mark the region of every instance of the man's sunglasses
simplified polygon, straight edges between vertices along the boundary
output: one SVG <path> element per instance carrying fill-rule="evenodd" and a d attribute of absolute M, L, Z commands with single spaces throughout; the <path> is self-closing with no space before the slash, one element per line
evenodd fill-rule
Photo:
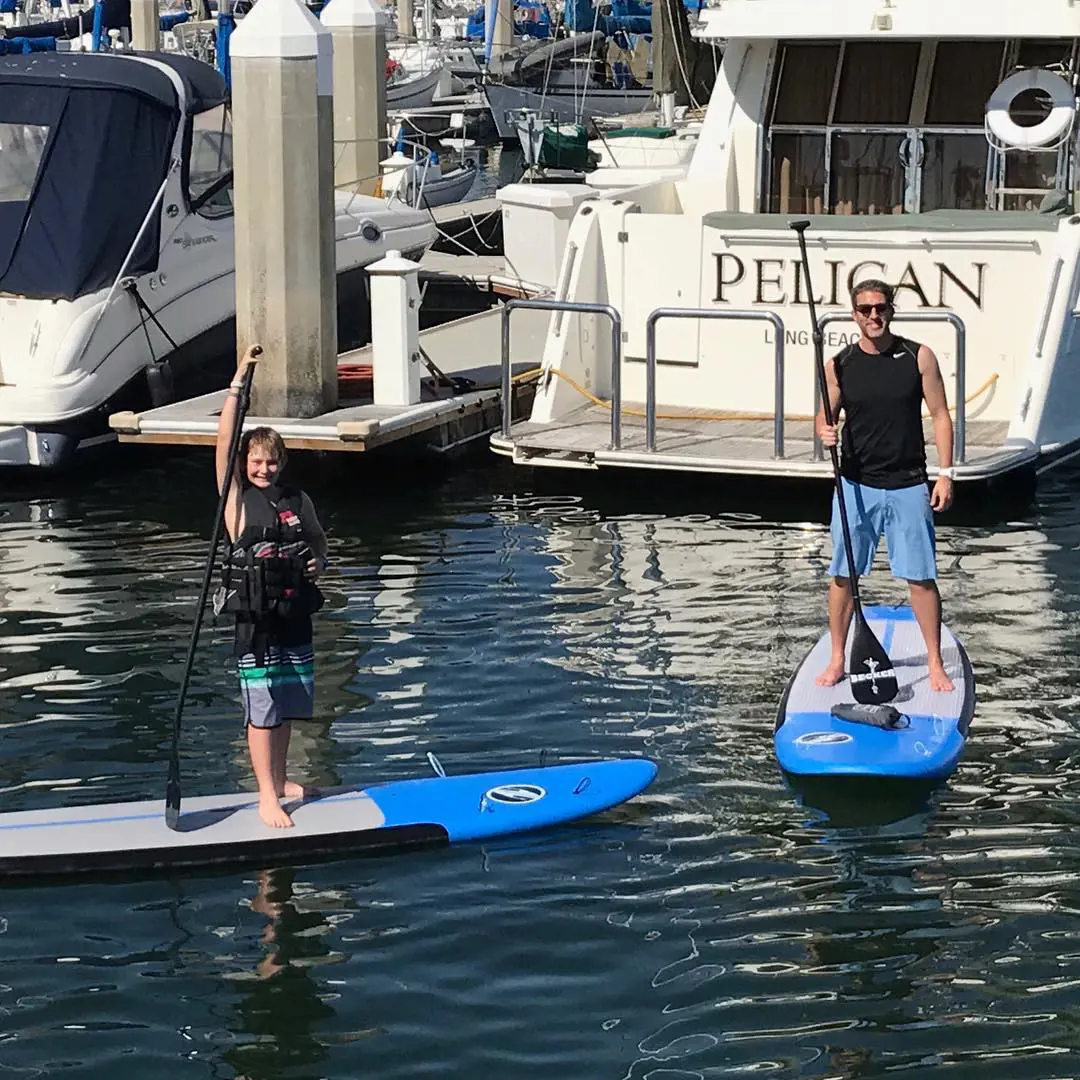
<path fill-rule="evenodd" d="M 862 304 L 856 305 L 855 310 L 861 315 L 865 317 L 873 315 L 887 315 L 891 310 L 891 304 L 885 303 L 881 304 Z"/>

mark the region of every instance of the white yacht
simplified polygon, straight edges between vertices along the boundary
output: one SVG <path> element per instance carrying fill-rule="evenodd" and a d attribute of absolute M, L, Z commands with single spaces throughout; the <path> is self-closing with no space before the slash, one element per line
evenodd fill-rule
<path fill-rule="evenodd" d="M 235 309 L 231 139 L 224 81 L 211 66 L 181 54 L 55 52 L 0 57 L 0 466 L 56 466 L 78 449 L 111 438 L 107 416 L 118 410 L 143 408 L 221 387 L 235 362 Z M 339 317 L 343 333 L 362 338 L 368 313 L 365 267 L 395 248 L 419 258 L 437 236 L 427 210 L 337 191 L 336 221 Z"/>
<path fill-rule="evenodd" d="M 1073 0 L 967 5 L 911 0 L 720 0 L 702 13 L 703 35 L 725 43 L 721 68 L 687 172 L 605 194 L 584 186 L 501 192 L 509 207 L 504 226 L 507 257 L 528 280 L 550 280 L 561 311 L 552 314 L 532 417 L 492 437 L 492 448 L 530 466 L 654 468 L 754 475 L 829 477 L 831 465 L 812 435 L 816 380 L 807 297 L 792 220 L 807 219 L 811 276 L 828 356 L 854 337 L 848 289 L 862 278 L 883 278 L 897 288 L 897 332 L 933 346 L 941 362 L 954 412 L 959 481 L 985 481 L 1046 467 L 1080 453 L 1080 218 L 1076 119 L 1080 9 Z M 562 255 L 556 274 L 530 274 L 530 264 L 555 244 Z M 574 310 L 580 304 L 609 306 L 612 312 Z M 682 312 L 651 317 L 660 307 Z"/>

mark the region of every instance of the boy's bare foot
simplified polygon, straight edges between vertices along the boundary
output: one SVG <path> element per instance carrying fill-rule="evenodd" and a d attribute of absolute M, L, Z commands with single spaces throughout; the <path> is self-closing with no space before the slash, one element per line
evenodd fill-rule
<path fill-rule="evenodd" d="M 258 812 L 261 819 L 267 826 L 275 828 L 288 828 L 294 826 L 291 818 L 281 807 L 277 797 L 271 796 L 261 796 L 259 802 Z"/>
<path fill-rule="evenodd" d="M 929 667 L 929 681 L 932 691 L 947 692 L 954 690 L 954 685 L 942 665 L 933 665 Z"/>
<path fill-rule="evenodd" d="M 286 780 L 279 795 L 290 800 L 304 799 L 317 794 L 317 789 L 313 787 L 306 787 L 294 781 Z"/>
<path fill-rule="evenodd" d="M 830 687 L 835 685 L 843 679 L 845 673 L 844 668 L 844 657 L 832 659 L 829 664 L 815 680 L 817 685 L 825 687 Z"/>

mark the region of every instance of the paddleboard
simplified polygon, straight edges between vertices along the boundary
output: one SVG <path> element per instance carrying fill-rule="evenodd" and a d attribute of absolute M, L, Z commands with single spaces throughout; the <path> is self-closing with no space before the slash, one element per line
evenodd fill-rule
<path fill-rule="evenodd" d="M 433 758 L 438 775 L 369 786 L 330 789 L 286 806 L 295 825 L 289 829 L 270 829 L 259 820 L 255 793 L 239 793 L 183 799 L 178 830 L 166 827 L 164 800 L 122 802 L 0 814 L 0 872 L 4 877 L 175 867 L 226 865 L 294 859 L 302 861 L 339 854 L 377 853 L 486 840 L 570 822 L 610 808 L 639 794 L 654 778 L 658 767 L 649 759 L 614 759 L 447 776 Z"/>
<path fill-rule="evenodd" d="M 964 648 L 947 627 L 942 626 L 942 658 L 955 690 L 941 693 L 929 688 L 925 644 L 913 612 L 909 606 L 863 607 L 868 624 L 892 661 L 899 685 L 899 695 L 887 706 L 857 706 L 847 677 L 834 687 L 819 687 L 814 680 L 828 664 L 831 650 L 828 632 L 824 633 L 801 662 L 781 698 L 774 735 L 774 749 L 781 768 L 795 776 L 895 778 L 909 780 L 939 780 L 951 774 L 962 756 L 975 706 L 975 679 Z"/>

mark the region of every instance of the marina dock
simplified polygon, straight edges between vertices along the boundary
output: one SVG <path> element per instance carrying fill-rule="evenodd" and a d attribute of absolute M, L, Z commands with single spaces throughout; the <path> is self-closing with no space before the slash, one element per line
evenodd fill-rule
<path fill-rule="evenodd" d="M 499 358 L 500 313 L 493 309 L 420 332 L 421 361 L 431 367 L 422 382 L 423 400 L 414 405 L 394 407 L 373 404 L 372 394 L 375 360 L 371 345 L 339 356 L 340 407 L 314 418 L 296 419 L 247 415 L 245 429 L 268 424 L 278 430 L 289 449 L 348 452 L 363 452 L 390 447 L 437 453 L 452 451 L 487 436 L 499 426 L 502 407 Z M 216 439 L 218 417 L 227 391 L 222 390 L 140 412 L 113 413 L 108 422 L 121 443 L 172 445 L 212 445 Z M 513 417 L 528 415 L 536 383 L 528 374 L 538 368 L 548 319 L 546 313 L 529 311 L 515 321 L 515 356 L 510 407 Z"/>

